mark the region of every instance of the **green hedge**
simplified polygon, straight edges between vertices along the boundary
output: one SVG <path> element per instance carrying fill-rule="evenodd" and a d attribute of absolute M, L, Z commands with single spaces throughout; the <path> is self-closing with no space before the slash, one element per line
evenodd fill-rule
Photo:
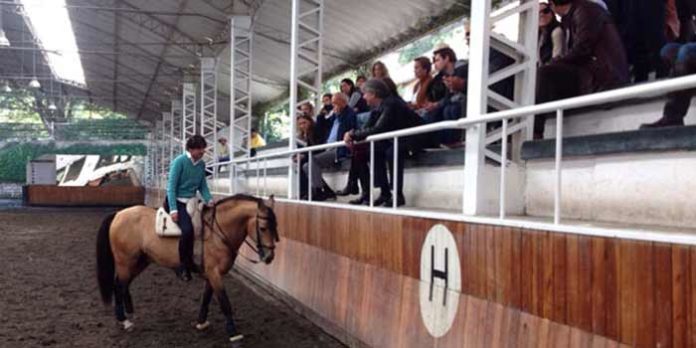
<path fill-rule="evenodd" d="M 141 144 L 103 145 L 96 145 L 87 143 L 79 144 L 74 144 L 67 147 L 57 148 L 55 143 L 40 144 L 34 143 L 11 143 L 0 150 L 0 182 L 26 182 L 26 165 L 28 161 L 49 154 L 101 155 L 105 156 L 114 155 L 121 155 L 144 156 L 148 153 L 145 146 Z"/>

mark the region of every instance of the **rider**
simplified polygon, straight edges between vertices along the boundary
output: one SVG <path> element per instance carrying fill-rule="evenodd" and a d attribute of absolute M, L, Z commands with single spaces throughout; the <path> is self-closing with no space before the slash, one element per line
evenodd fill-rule
<path fill-rule="evenodd" d="M 182 232 L 179 244 L 180 265 L 176 272 L 181 279 L 187 281 L 191 279 L 191 272 L 200 273 L 200 268 L 193 261 L 194 232 L 191 218 L 186 209 L 187 202 L 196 195 L 197 190 L 201 194 L 204 201 L 210 205 L 213 200 L 206 181 L 205 162 L 201 160 L 207 145 L 205 139 L 199 135 L 195 135 L 186 141 L 186 152 L 175 158 L 171 163 L 168 181 L 167 194 L 165 201 L 165 208 L 172 218 L 179 226 Z"/>

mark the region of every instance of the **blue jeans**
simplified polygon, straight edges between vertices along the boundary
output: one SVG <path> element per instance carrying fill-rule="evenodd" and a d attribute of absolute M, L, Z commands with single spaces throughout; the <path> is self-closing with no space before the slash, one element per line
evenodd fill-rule
<path fill-rule="evenodd" d="M 679 44 L 677 43 L 671 43 L 664 46 L 660 53 L 662 58 L 672 71 L 672 76 L 683 76 L 696 73 L 696 43 Z M 692 96 L 696 93 L 696 90 L 683 90 L 670 93 L 663 110 L 663 118 L 671 121 L 682 122 L 688 111 L 691 101 Z"/>
<path fill-rule="evenodd" d="M 176 203 L 178 216 L 177 224 L 180 228 L 182 232 L 179 242 L 179 250 L 180 260 L 182 265 L 189 265 L 193 263 L 194 232 L 191 218 L 186 209 L 186 204 L 177 201 Z M 164 203 L 165 210 L 169 213 L 168 197 Z"/>

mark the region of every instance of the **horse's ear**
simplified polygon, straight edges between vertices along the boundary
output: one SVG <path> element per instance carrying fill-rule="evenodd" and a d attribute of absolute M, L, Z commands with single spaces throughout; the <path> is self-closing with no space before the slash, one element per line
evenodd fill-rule
<path fill-rule="evenodd" d="M 273 209 L 274 207 L 275 200 L 274 199 L 274 195 L 271 195 L 267 201 L 266 204 L 269 208 Z"/>

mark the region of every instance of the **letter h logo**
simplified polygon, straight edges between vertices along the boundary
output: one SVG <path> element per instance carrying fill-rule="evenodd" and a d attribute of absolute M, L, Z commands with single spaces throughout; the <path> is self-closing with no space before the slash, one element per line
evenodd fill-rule
<path fill-rule="evenodd" d="M 439 278 L 444 280 L 445 284 L 443 298 L 443 306 L 446 306 L 447 295 L 448 283 L 448 248 L 444 248 L 444 270 L 439 270 L 435 269 L 435 246 L 431 244 L 431 275 L 430 284 L 429 301 L 433 301 L 433 290 L 435 278 Z"/>

